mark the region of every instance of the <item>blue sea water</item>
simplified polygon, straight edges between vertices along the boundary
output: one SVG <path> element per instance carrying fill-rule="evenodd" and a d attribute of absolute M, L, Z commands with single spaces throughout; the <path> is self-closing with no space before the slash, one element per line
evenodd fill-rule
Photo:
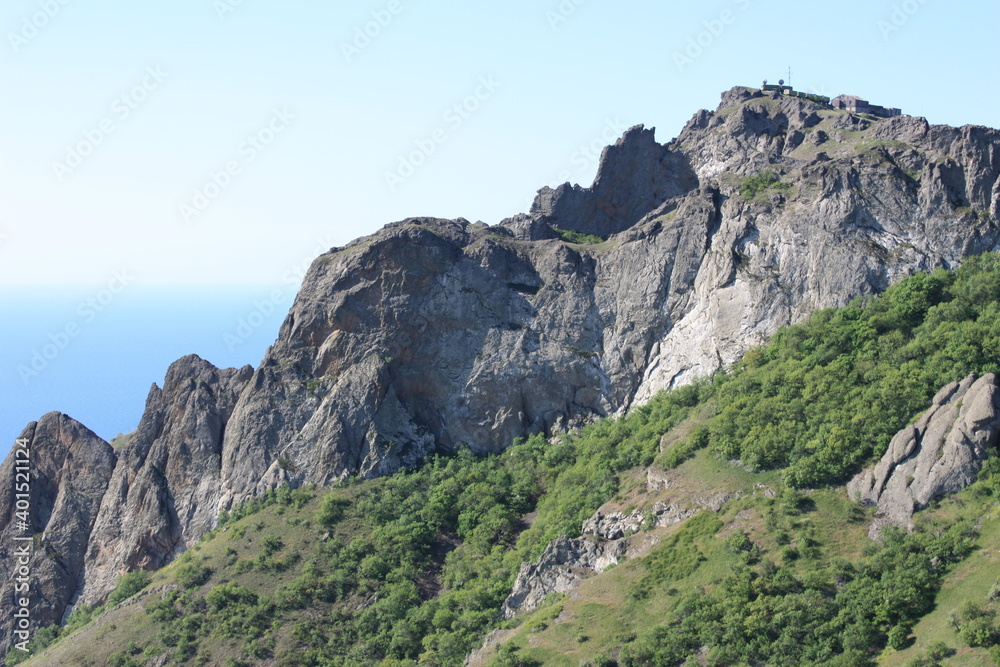
<path fill-rule="evenodd" d="M 170 363 L 187 354 L 196 354 L 220 367 L 249 365 L 257 366 L 274 340 L 295 296 L 294 286 L 282 285 L 216 289 L 126 287 L 115 294 L 111 289 L 73 290 L 58 289 L 6 290 L 0 296 L 0 388 L 4 400 L 0 416 L 0 458 L 5 456 L 25 426 L 50 411 L 60 411 L 74 418 L 107 440 L 137 428 L 151 384 L 161 384 Z"/>

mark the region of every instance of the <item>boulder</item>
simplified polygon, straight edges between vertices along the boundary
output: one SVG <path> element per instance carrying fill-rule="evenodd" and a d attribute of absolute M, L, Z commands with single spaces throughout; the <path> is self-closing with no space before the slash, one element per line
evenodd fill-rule
<path fill-rule="evenodd" d="M 978 379 L 973 375 L 942 388 L 934 398 L 931 407 L 915 424 L 907 426 L 893 437 L 885 454 L 875 467 L 857 475 L 847 486 L 849 496 L 858 503 L 877 508 L 876 517 L 869 535 L 875 540 L 885 526 L 898 526 L 913 530 L 913 512 L 924 508 L 934 499 L 960 490 L 975 481 L 984 460 L 995 452 L 1000 424 L 1000 388 L 995 374 L 989 373 Z"/>

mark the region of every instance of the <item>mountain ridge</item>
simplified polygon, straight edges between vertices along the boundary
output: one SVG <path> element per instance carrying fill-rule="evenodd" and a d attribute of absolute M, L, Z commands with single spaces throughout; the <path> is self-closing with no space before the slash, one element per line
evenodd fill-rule
<path fill-rule="evenodd" d="M 1000 239 L 1000 132 L 976 126 L 951 128 L 908 117 L 874 120 L 805 100 L 738 87 L 724 93 L 717 111 L 699 111 L 672 142 L 657 144 L 652 131 L 637 125 L 604 152 L 593 187 L 542 188 L 530 211 L 493 225 L 412 217 L 316 258 L 276 340 L 257 369 L 219 369 L 193 355 L 173 363 L 162 388 L 153 385 L 137 435 L 117 454 L 66 416 L 47 415 L 24 430 L 34 440 L 55 422 L 74 437 L 56 436 L 42 462 L 61 471 L 59 452 L 70 452 L 98 471 L 84 493 L 55 479 L 56 497 L 98 508 L 85 514 L 87 527 L 67 528 L 48 504 L 33 506 L 33 531 L 75 553 L 62 573 L 44 569 L 51 558 L 36 550 L 33 561 L 43 586 L 63 591 L 36 615 L 40 624 L 59 621 L 73 604 L 102 602 L 123 572 L 165 564 L 212 528 L 220 512 L 272 489 L 392 473 L 432 453 L 468 445 L 474 452 L 498 451 L 519 436 L 563 430 L 643 404 L 661 389 L 682 385 L 728 365 L 783 325 L 800 320 L 818 307 L 840 306 L 857 296 L 878 292 L 907 274 L 960 264 L 963 257 L 998 248 Z M 601 243 L 574 243 L 559 236 L 567 231 L 602 238 Z M 14 526 L 0 524 L 0 536 L 9 536 Z"/>

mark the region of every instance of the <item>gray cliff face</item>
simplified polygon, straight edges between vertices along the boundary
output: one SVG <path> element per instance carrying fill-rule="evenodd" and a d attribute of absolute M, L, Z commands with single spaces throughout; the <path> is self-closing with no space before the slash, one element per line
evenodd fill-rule
<path fill-rule="evenodd" d="M 186 549 L 216 524 L 219 493 L 223 434 L 237 397 L 253 373 L 251 368 L 220 370 L 196 356 L 188 356 L 174 363 L 169 369 L 162 389 L 154 385 L 147 399 L 145 412 L 137 430 L 119 456 L 117 465 L 109 480 L 86 548 L 85 583 L 80 601 L 87 604 L 99 603 L 114 587 L 122 574 L 135 569 L 155 569 L 166 563 L 173 555 Z"/>
<path fill-rule="evenodd" d="M 28 425 L 19 437 L 28 441 L 30 479 L 16 476 L 18 446 L 0 468 L 0 516 L 4 522 L 0 531 L 0 573 L 3 583 L 5 610 L 0 616 L 0 636 L 11 638 L 13 606 L 7 603 L 12 599 L 15 573 L 22 563 L 19 548 L 23 545 L 16 538 L 34 536 L 27 565 L 31 574 L 31 619 L 34 629 L 60 621 L 66 608 L 83 587 L 86 547 L 110 478 L 116 466 L 116 455 L 109 444 L 68 416 L 53 412 Z M 30 485 L 30 505 L 28 527 L 20 526 L 15 517 L 18 483 Z"/>
<path fill-rule="evenodd" d="M 875 467 L 856 476 L 848 485 L 848 496 L 863 504 L 877 507 L 876 517 L 870 530 L 873 539 L 879 536 L 883 527 L 890 525 L 913 529 L 913 512 L 924 508 L 934 499 L 960 490 L 975 481 L 984 460 L 995 451 L 1000 429 L 1000 387 L 995 374 L 990 373 L 977 380 L 974 375 L 946 386 L 935 397 L 931 407 L 916 423 L 901 430 L 892 440 L 886 453 Z"/>
<path fill-rule="evenodd" d="M 912 117 L 874 122 L 803 100 L 736 88 L 725 94 L 718 112 L 699 112 L 674 142 L 659 146 L 648 129 L 634 128 L 606 152 L 593 188 L 568 187 L 541 191 L 532 212 L 491 227 L 462 220 L 408 219 L 316 260 L 276 342 L 241 398 L 224 445 L 222 507 L 283 483 L 326 482 L 352 474 L 379 475 L 411 463 L 432 449 L 468 445 L 478 452 L 497 450 L 519 435 L 571 426 L 644 402 L 659 391 L 711 373 L 767 339 L 778 327 L 802 319 L 817 308 L 843 305 L 856 295 L 874 293 L 912 272 L 957 265 L 963 256 L 997 248 L 1000 234 L 993 212 L 1000 175 L 1000 133 L 984 128 L 946 129 Z M 738 192 L 744 179 L 767 168 L 787 185 L 744 197 Z M 560 241 L 553 227 L 608 237 L 603 244 L 573 244 Z"/>
<path fill-rule="evenodd" d="M 843 305 L 856 295 L 873 293 L 916 271 L 956 266 L 964 256 L 1000 248 L 1000 132 L 988 128 L 932 126 L 915 117 L 873 121 L 804 100 L 737 88 L 724 94 L 718 111 L 700 111 L 673 142 L 661 146 L 650 129 L 635 127 L 604 152 L 595 184 L 541 190 L 531 211 L 492 226 L 460 220 L 408 219 L 319 257 L 310 269 L 277 339 L 258 368 L 220 370 L 192 356 L 172 366 L 163 389 L 151 390 L 142 423 L 107 480 L 86 552 L 84 601 L 99 601 L 127 569 L 158 567 L 212 527 L 219 511 L 283 484 L 326 483 L 353 475 L 376 477 L 416 463 L 429 452 L 467 445 L 477 452 L 498 451 L 520 436 L 570 427 L 644 403 L 658 391 L 711 373 L 817 308 Z M 745 179 L 767 168 L 782 184 L 740 194 Z M 565 243 L 554 228 L 601 236 L 602 244 Z"/>
<path fill-rule="evenodd" d="M 654 130 L 637 126 L 629 130 L 615 145 L 607 147 L 602 154 L 600 171 L 592 187 L 585 189 L 577 185 L 564 184 L 553 190 L 547 187 L 540 190 L 531 210 L 531 217 L 553 227 L 601 236 L 617 233 L 629 228 L 668 199 L 684 195 L 698 187 L 698 179 L 691 170 L 686 156 L 656 142 Z"/>

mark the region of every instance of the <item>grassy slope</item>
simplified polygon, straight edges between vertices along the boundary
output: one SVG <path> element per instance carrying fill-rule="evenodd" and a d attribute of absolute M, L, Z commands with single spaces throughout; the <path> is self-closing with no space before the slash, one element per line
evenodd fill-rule
<path fill-rule="evenodd" d="M 763 548 L 763 555 L 780 563 L 780 548 L 764 521 L 768 498 L 774 491 L 777 480 L 773 473 L 752 473 L 719 461 L 711 452 L 702 451 L 676 469 L 678 486 L 686 491 L 694 487 L 738 493 L 743 496 L 727 503 L 718 514 L 725 525 L 713 536 L 698 542 L 705 559 L 691 575 L 671 583 L 665 594 L 638 601 L 631 599 L 628 593 L 646 574 L 645 557 L 627 561 L 586 581 L 570 596 L 555 596 L 553 603 L 521 619 L 510 641 L 525 659 L 548 665 L 578 666 L 584 660 L 611 653 L 629 639 L 660 624 L 684 593 L 700 590 L 712 590 L 739 561 L 737 556 L 724 548 L 724 539 L 734 531 L 744 531 Z M 818 533 L 829 537 L 824 546 L 824 556 L 857 560 L 867 542 L 867 525 L 860 521 L 847 522 L 845 518 L 853 507 L 842 490 L 819 490 L 808 495 L 816 507 L 805 519 Z M 680 528 L 673 526 L 632 537 L 636 542 L 659 541 Z M 538 621 L 552 616 L 554 609 L 559 611 L 557 618 L 546 623 L 547 627 L 539 631 Z"/>
<path fill-rule="evenodd" d="M 904 651 L 888 651 L 881 657 L 879 664 L 885 667 L 900 667 L 936 642 L 941 641 L 953 648 L 961 647 L 954 656 L 942 660 L 942 664 L 957 667 L 989 667 L 993 664 L 984 648 L 972 649 L 965 646 L 949 623 L 948 614 L 967 601 L 984 602 L 986 594 L 1000 579 L 1000 510 L 995 506 L 986 508 L 979 541 L 979 549 L 953 571 L 946 579 L 936 599 L 936 608 L 921 620 L 914 629 L 915 642 Z"/>
<path fill-rule="evenodd" d="M 121 653 L 131 641 L 138 645 L 135 661 L 169 652 L 156 637 L 162 627 L 146 611 L 167 592 L 185 589 L 177 583 L 177 569 L 190 562 L 210 567 L 214 573 L 203 585 L 189 589 L 195 593 L 205 593 L 215 586 L 228 581 L 239 583 L 257 594 L 267 594 L 295 579 L 307 561 L 294 555 L 315 553 L 325 533 L 312 519 L 319 503 L 318 496 L 314 498 L 300 508 L 277 504 L 242 519 L 210 535 L 177 561 L 153 574 L 153 580 L 144 592 L 102 615 L 70 636 L 64 638 L 39 656 L 22 664 L 27 665 L 107 665 L 110 656 Z M 262 571 L 256 568 L 239 574 L 238 562 L 252 560 L 260 554 L 260 541 L 266 536 L 277 536 L 285 546 L 273 555 L 279 560 L 296 561 L 283 571 Z M 202 643 L 196 658 L 210 664 L 224 664 L 231 658 L 247 657 L 240 640 L 215 638 Z M 349 524 L 339 525 L 333 539 L 350 539 L 356 527 Z M 287 636 L 279 630 L 278 651 L 287 641 Z M 316 606 L 309 613 L 323 613 L 324 609 Z M 146 647 L 152 649 L 143 656 Z"/>
<path fill-rule="evenodd" d="M 647 556 L 631 560 L 584 581 L 572 595 L 554 595 L 543 608 L 519 618 L 516 626 L 503 637 L 506 646 L 515 648 L 517 657 L 523 664 L 564 665 L 568 667 L 598 663 L 637 636 L 663 623 L 685 592 L 718 592 L 721 581 L 740 563 L 738 557 L 724 547 L 724 539 L 734 531 L 745 531 L 762 549 L 762 557 L 794 569 L 798 575 L 821 570 L 837 558 L 859 563 L 869 542 L 867 535 L 869 513 L 858 514 L 842 488 L 821 490 L 806 494 L 813 504 L 796 522 L 803 526 L 810 526 L 820 545 L 820 557 L 809 562 L 782 561 L 781 546 L 763 521 L 769 502 L 762 493 L 752 494 L 755 486 L 769 481 L 719 462 L 705 451 L 680 467 L 676 472 L 699 479 L 707 474 L 732 488 L 742 488 L 750 494 L 727 504 L 719 514 L 725 525 L 714 535 L 698 542 L 705 559 L 691 575 L 671 583 L 663 594 L 644 600 L 634 600 L 628 593 L 645 576 Z M 986 592 L 997 582 L 1000 571 L 1000 513 L 991 499 L 975 499 L 965 492 L 919 515 L 919 522 L 952 522 L 963 516 L 983 519 L 976 550 L 947 576 L 936 599 L 936 607 L 914 627 L 908 648 L 899 652 L 887 647 L 879 658 L 879 666 L 903 666 L 935 642 L 942 641 L 957 652 L 941 664 L 986 667 L 993 665 L 985 649 L 968 649 L 948 624 L 948 613 L 968 600 L 984 603 Z M 508 664 L 493 651 L 485 652 L 478 664 Z M 677 526 L 668 531 L 656 530 L 648 535 L 661 539 Z"/>
<path fill-rule="evenodd" d="M 692 571 L 665 583 L 646 575 L 681 526 L 635 536 L 640 553 L 658 539 L 650 555 L 585 582 L 552 618 L 515 631 L 513 644 L 551 663 L 601 654 L 663 622 L 685 592 L 715 593 L 740 558 L 722 544 L 728 535 L 745 531 L 766 558 L 803 580 L 821 578 L 837 558 L 859 563 L 865 543 L 864 512 L 847 502 L 840 487 L 823 484 L 842 479 L 879 450 L 943 383 L 976 371 L 998 370 L 1000 343 L 1000 259 L 994 256 L 968 262 L 958 275 L 941 272 L 903 282 L 872 302 L 817 314 L 809 324 L 783 330 L 771 347 L 752 352 L 734 371 L 705 384 L 662 395 L 622 420 L 606 420 L 551 445 L 535 438 L 493 458 L 475 459 L 467 454 L 429 463 L 417 472 L 349 485 L 336 490 L 346 504 L 343 518 L 320 527 L 316 514 L 323 503 L 307 490 L 284 495 L 284 500 L 217 530 L 172 566 L 154 574 L 146 593 L 133 604 L 110 611 L 27 664 L 142 664 L 146 658 L 164 655 L 178 663 L 249 664 L 273 657 L 281 664 L 377 664 L 383 655 L 408 656 L 425 664 L 458 664 L 477 638 L 497 624 L 496 611 L 521 561 L 534 559 L 556 535 L 578 533 L 581 521 L 603 504 L 608 509 L 643 508 L 658 500 L 679 501 L 726 491 L 743 493 L 722 508 L 720 530 L 692 538 L 700 557 Z M 886 664 L 904 664 L 937 634 L 956 649 L 943 620 L 957 603 L 983 595 L 991 584 L 986 548 L 995 554 L 997 526 L 985 520 L 978 550 L 948 576 L 935 609 L 915 630 L 918 646 L 882 656 Z M 669 490 L 651 495 L 644 492 L 643 471 L 655 460 L 664 465 L 671 458 L 679 462 Z M 927 516 L 954 523 L 957 515 L 981 516 L 983 499 L 946 503 Z M 807 493 L 806 510 L 783 514 L 775 509 L 796 495 L 783 485 L 818 487 Z M 953 664 L 972 664 L 986 654 L 968 651 L 951 658 Z M 220 588 L 254 602 L 211 601 Z M 207 580 L 184 586 L 194 567 L 212 571 Z M 295 604 L 291 583 L 310 588 L 306 602 Z M 161 598 L 183 589 L 183 598 L 164 608 Z M 156 605 L 167 615 L 158 623 L 148 612 Z M 628 595 L 639 580 L 649 595 Z M 754 472 L 724 462 L 737 457 Z M 812 554 L 796 561 L 791 549 Z"/>
<path fill-rule="evenodd" d="M 690 576 L 674 582 L 662 594 L 637 602 L 627 594 L 646 573 L 644 556 L 631 560 L 584 581 L 570 596 L 555 596 L 551 604 L 516 620 L 511 641 L 523 659 L 547 665 L 575 666 L 613 651 L 630 638 L 661 623 L 685 592 L 714 589 L 738 562 L 737 556 L 724 548 L 724 538 L 736 530 L 745 531 L 763 550 L 763 556 L 781 564 L 781 548 L 765 521 L 767 497 L 776 485 L 775 473 L 751 473 L 718 461 L 709 451 L 702 451 L 674 471 L 671 490 L 649 496 L 634 488 L 616 506 L 651 504 L 657 500 L 674 501 L 706 490 L 742 493 L 743 497 L 730 501 L 718 515 L 726 524 L 717 534 L 698 542 L 705 559 Z M 143 592 L 58 643 L 25 665 L 102 665 L 135 641 L 135 665 L 163 651 L 141 652 L 148 647 L 163 648 L 156 638 L 159 628 L 146 611 L 167 591 L 181 589 L 176 580 L 178 569 L 187 563 L 200 563 L 215 570 L 210 579 L 192 591 L 203 593 L 228 580 L 263 595 L 298 577 L 306 560 L 300 559 L 283 572 L 261 572 L 257 569 L 237 574 L 239 560 L 252 560 L 258 553 L 261 539 L 276 535 L 285 545 L 275 557 L 315 553 L 327 532 L 313 520 L 320 501 L 318 493 L 302 507 L 274 505 L 226 526 L 192 549 L 190 555 L 154 574 L 152 584 Z M 996 581 L 1000 556 L 1000 517 L 995 506 L 980 506 L 961 497 L 929 512 L 950 519 L 960 513 L 987 511 L 977 550 L 948 576 L 938 598 L 937 608 L 914 628 L 915 644 L 903 652 L 887 650 L 879 663 L 888 666 L 903 665 L 933 641 L 942 640 L 955 649 L 962 644 L 947 623 L 947 613 L 967 599 L 979 600 Z M 801 517 L 820 537 L 822 559 L 842 558 L 858 561 L 867 542 L 865 520 L 844 521 L 853 508 L 841 489 L 825 489 L 807 494 L 815 507 Z M 240 640 L 215 638 L 202 642 L 193 663 L 220 664 L 239 658 L 253 665 Z M 296 645 L 287 632 L 301 616 L 327 615 L 333 605 L 315 605 L 286 619 L 278 633 L 274 653 L 279 657 Z M 992 665 L 985 651 L 965 649 L 943 663 L 947 665 Z M 680 528 L 675 526 L 639 533 L 631 538 L 639 550 L 651 541 L 661 542 Z M 340 523 L 330 539 L 349 541 L 362 526 L 349 521 Z"/>

